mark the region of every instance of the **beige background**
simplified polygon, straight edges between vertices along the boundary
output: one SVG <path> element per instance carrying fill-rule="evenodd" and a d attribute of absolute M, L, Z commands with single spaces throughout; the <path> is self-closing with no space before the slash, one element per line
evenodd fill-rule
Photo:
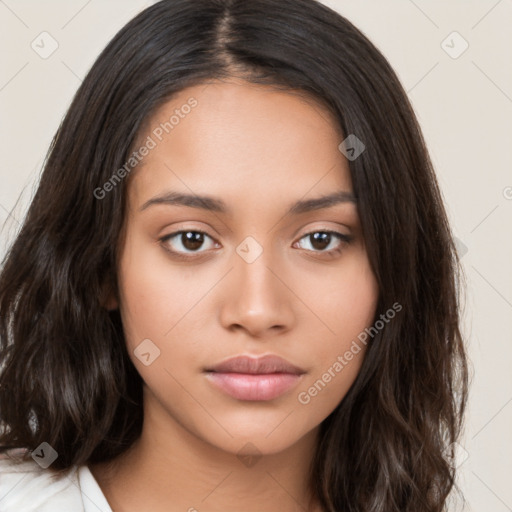
<path fill-rule="evenodd" d="M 466 435 L 461 448 L 460 484 L 467 500 L 465 510 L 503 512 L 512 510 L 512 327 L 512 109 L 512 0 L 413 0 L 324 0 L 367 34 L 394 66 L 408 93 L 421 123 L 437 172 L 463 259 L 468 285 L 465 327 L 474 373 Z M 5 246 L 15 233 L 35 186 L 47 148 L 80 82 L 102 49 L 122 25 L 151 2 L 139 0 L 70 0 L 66 1 L 0 0 L 0 39 L 1 55 L 0 78 L 0 224 L 4 225 L 0 240 L 0 256 L 4 254 Z M 59 43 L 57 50 L 45 60 L 30 47 L 44 30 Z M 451 58 L 445 49 L 454 55 L 464 48 L 464 39 L 470 46 L 457 58 Z"/>

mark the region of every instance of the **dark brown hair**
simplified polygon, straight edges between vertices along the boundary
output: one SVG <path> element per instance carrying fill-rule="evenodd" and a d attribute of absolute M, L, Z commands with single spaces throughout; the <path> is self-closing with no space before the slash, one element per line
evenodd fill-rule
<path fill-rule="evenodd" d="M 105 48 L 82 83 L 51 145 L 36 194 L 18 236 L 3 261 L 0 279 L 0 392 L 0 451 L 26 447 L 31 450 L 46 441 L 60 454 L 50 468 L 58 472 L 79 465 L 112 460 L 140 437 L 142 422 L 142 380 L 128 357 L 119 312 L 106 310 L 100 301 L 108 290 L 116 290 L 116 260 L 125 209 L 127 179 L 121 182 L 101 200 L 93 194 L 126 162 L 147 118 L 174 94 L 188 86 L 231 77 L 305 93 L 329 107 L 345 136 L 355 133 L 367 149 L 349 165 L 368 254 L 380 291 L 376 319 L 398 301 L 404 309 L 372 339 L 357 379 L 344 399 L 322 424 L 320 442 L 311 473 L 315 493 L 326 510 L 350 512 L 442 511 L 454 482 L 454 469 L 442 453 L 460 434 L 467 391 L 466 358 L 459 328 L 459 265 L 442 200 L 425 144 L 408 98 L 391 67 L 374 45 L 345 18 L 314 0 L 162 0 L 130 21 Z"/>

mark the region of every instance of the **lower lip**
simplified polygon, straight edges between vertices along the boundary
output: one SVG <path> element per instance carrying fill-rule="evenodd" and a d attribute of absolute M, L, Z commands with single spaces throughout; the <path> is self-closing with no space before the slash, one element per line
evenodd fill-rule
<path fill-rule="evenodd" d="M 247 401 L 265 401 L 274 399 L 282 395 L 296 385 L 301 377 L 300 375 L 284 373 L 262 374 L 219 373 L 215 372 L 208 372 L 207 377 L 215 386 L 234 398 Z"/>

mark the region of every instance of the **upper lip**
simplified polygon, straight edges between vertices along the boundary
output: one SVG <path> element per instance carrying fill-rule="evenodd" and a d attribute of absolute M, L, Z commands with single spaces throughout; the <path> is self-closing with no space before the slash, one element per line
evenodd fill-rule
<path fill-rule="evenodd" d="M 228 359 L 215 366 L 206 369 L 207 371 L 221 373 L 265 374 L 280 373 L 286 373 L 299 375 L 305 373 L 305 371 L 282 358 L 275 355 L 266 355 L 261 357 L 241 356 L 236 356 Z"/>

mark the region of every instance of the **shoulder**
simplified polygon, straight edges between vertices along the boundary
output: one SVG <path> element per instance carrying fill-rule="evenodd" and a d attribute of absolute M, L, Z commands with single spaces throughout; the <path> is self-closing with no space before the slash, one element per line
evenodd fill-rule
<path fill-rule="evenodd" d="M 68 512 L 72 510 L 77 512 L 82 511 L 83 507 L 76 468 L 61 475 L 56 474 L 47 469 L 42 469 L 34 460 L 20 462 L 1 454 L 0 459 L 0 512 Z"/>

